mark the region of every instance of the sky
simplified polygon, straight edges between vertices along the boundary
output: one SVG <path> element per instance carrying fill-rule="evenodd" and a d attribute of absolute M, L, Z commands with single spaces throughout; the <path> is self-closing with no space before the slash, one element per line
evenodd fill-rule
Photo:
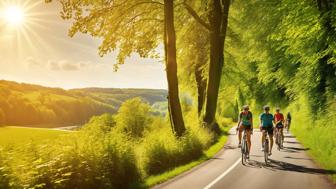
<path fill-rule="evenodd" d="M 167 87 L 164 66 L 161 60 L 157 59 L 146 59 L 140 58 L 137 54 L 133 54 L 117 72 L 113 72 L 113 66 L 116 62 L 116 53 L 113 52 L 103 57 L 98 56 L 98 47 L 100 43 L 100 39 L 94 38 L 88 35 L 78 33 L 72 39 L 68 35 L 68 30 L 71 25 L 71 21 L 62 20 L 59 15 L 60 7 L 57 3 L 46 4 L 43 0 L 0 0 L 0 79 L 10 80 L 19 82 L 30 83 L 53 87 L 59 87 L 67 89 L 73 88 L 94 87 L 117 88 L 151 88 L 166 89 Z"/>

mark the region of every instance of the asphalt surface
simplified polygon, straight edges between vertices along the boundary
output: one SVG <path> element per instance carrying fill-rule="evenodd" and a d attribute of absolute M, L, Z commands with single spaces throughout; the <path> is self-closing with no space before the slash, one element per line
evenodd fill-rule
<path fill-rule="evenodd" d="M 284 148 L 279 152 L 274 144 L 270 159 L 270 163 L 266 166 L 264 162 L 263 152 L 261 150 L 261 133 L 255 129 L 252 139 L 252 149 L 249 162 L 245 165 L 241 165 L 241 156 L 240 149 L 237 147 L 238 141 L 236 133 L 234 129 L 232 129 L 227 143 L 221 151 L 212 159 L 200 165 L 189 171 L 155 187 L 155 189 L 234 189 L 322 189 L 335 189 L 336 187 L 326 176 L 336 174 L 336 170 L 326 170 L 319 168 L 307 154 L 309 148 L 305 148 L 296 141 L 295 137 L 285 132 Z"/>

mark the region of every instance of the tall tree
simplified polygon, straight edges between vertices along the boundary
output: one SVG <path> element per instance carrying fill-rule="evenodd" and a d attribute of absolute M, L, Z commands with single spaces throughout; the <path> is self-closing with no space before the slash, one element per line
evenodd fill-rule
<path fill-rule="evenodd" d="M 176 48 L 176 36 L 174 24 L 174 5 L 173 0 L 164 0 L 164 11 L 165 31 L 164 42 L 166 54 L 166 67 L 168 86 L 168 99 L 169 109 L 173 130 L 176 132 L 177 136 L 182 136 L 185 130 L 185 128 L 181 108 L 179 98 L 178 80 L 177 75 L 177 71 Z"/>
<path fill-rule="evenodd" d="M 230 0 L 209 0 L 209 24 L 202 19 L 186 2 L 184 4 L 190 15 L 194 17 L 199 23 L 210 30 L 210 59 L 208 75 L 205 106 L 204 122 L 213 130 L 218 131 L 218 126 L 215 122 L 215 118 L 217 106 L 219 87 L 221 79 L 223 66 L 224 62 L 224 47 L 228 24 L 228 17 L 230 5 Z"/>
<path fill-rule="evenodd" d="M 62 6 L 61 18 L 65 19 L 69 19 L 74 22 L 69 32 L 70 37 L 74 36 L 77 32 L 86 33 L 103 40 L 99 48 L 99 55 L 102 56 L 112 51 L 118 50 L 118 64 L 114 64 L 117 70 L 119 65 L 124 63 L 125 59 L 130 56 L 134 51 L 142 57 L 158 57 L 157 47 L 164 41 L 165 46 L 166 68 L 169 94 L 168 98 L 169 106 L 169 110 L 173 131 L 177 136 L 181 136 L 185 130 L 178 93 L 177 69 L 176 62 L 176 47 L 175 43 L 174 18 L 173 12 L 174 8 L 173 1 L 145 0 L 147 1 L 131 0 L 105 0 L 99 1 L 63 0 L 59 0 Z M 46 0 L 47 3 L 53 0 Z"/>

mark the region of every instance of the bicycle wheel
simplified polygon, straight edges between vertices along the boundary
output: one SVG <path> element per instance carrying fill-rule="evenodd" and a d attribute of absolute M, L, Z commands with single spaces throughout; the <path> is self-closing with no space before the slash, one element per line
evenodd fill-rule
<path fill-rule="evenodd" d="M 284 137 L 283 139 L 282 135 L 280 135 L 281 140 L 280 144 L 282 145 L 280 145 L 281 149 L 283 149 Z"/>
<path fill-rule="evenodd" d="M 278 151 L 279 150 L 280 152 L 281 146 L 281 138 L 282 138 L 280 133 L 279 132 L 278 130 L 276 138 L 277 138 Z"/>
<path fill-rule="evenodd" d="M 242 158 L 241 156 L 242 164 L 243 166 L 244 164 L 245 158 L 244 155 L 245 157 L 244 153 L 245 149 L 244 151 L 245 147 L 245 142 L 243 142 L 241 148 L 241 152 Z"/>
<path fill-rule="evenodd" d="M 264 148 L 264 157 L 265 163 L 267 166 L 268 162 L 268 147 L 269 149 L 268 139 L 265 139 Z"/>

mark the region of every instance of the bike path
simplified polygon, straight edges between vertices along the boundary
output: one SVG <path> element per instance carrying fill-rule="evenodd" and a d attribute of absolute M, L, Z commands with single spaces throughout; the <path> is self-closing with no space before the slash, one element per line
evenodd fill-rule
<path fill-rule="evenodd" d="M 299 188 L 310 189 L 334 189 L 336 188 L 327 178 L 327 174 L 336 174 L 335 170 L 328 170 L 320 169 L 306 153 L 309 149 L 304 147 L 298 143 L 294 136 L 285 133 L 284 149 L 280 151 L 273 147 L 273 153 L 270 157 L 270 164 L 265 167 L 263 153 L 260 149 L 261 147 L 261 133 L 255 129 L 252 139 L 252 148 L 250 160 L 247 165 L 242 165 L 240 160 L 241 156 L 240 149 L 237 148 L 238 141 L 235 130 L 231 128 L 227 144 L 224 147 L 214 158 L 179 176 L 153 188 L 158 189 L 219 189 L 223 188 L 232 189 L 254 188 L 261 189 L 278 189 L 282 188 L 289 189 L 295 189 Z"/>

